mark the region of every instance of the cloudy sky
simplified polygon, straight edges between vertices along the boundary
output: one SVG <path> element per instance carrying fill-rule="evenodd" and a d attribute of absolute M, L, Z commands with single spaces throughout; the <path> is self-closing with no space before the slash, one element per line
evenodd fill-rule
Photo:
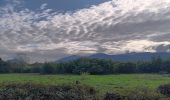
<path fill-rule="evenodd" d="M 34 61 L 55 60 L 62 57 L 67 55 L 78 54 L 88 54 L 100 52 L 100 53 L 117 54 L 128 52 L 170 52 L 170 0 L 103 0 L 0 0 L 0 58 L 8 59 L 17 53 L 23 52 L 30 56 Z"/>

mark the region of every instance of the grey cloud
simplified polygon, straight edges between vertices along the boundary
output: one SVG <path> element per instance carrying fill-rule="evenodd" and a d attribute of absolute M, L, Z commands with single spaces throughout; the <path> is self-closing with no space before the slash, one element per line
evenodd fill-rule
<path fill-rule="evenodd" d="M 154 48 L 154 50 L 155 48 L 157 52 L 170 52 L 170 45 L 162 45 L 164 44 L 160 45 Z"/>
<path fill-rule="evenodd" d="M 169 24 L 170 20 L 170 4 L 169 0 L 160 1 L 160 0 L 152 1 L 154 0 L 136 0 L 132 2 L 132 0 L 115 0 L 106 2 L 99 5 L 88 8 L 82 9 L 72 13 L 67 13 L 63 14 L 47 9 L 45 4 L 42 5 L 38 11 L 31 11 L 27 9 L 24 9 L 20 11 L 15 11 L 15 5 L 8 5 L 0 8 L 0 46 L 11 53 L 20 52 L 26 52 L 34 58 L 42 61 L 45 57 L 46 59 L 53 60 L 68 54 L 95 53 L 95 52 L 114 53 L 122 53 L 127 51 L 134 51 L 139 52 L 148 51 L 152 52 L 159 51 L 168 51 L 170 42 L 169 37 L 170 28 Z M 1 56 L 3 52 L 0 51 Z M 20 3 L 14 3 L 20 5 Z M 4 53 L 5 55 L 9 53 Z"/>

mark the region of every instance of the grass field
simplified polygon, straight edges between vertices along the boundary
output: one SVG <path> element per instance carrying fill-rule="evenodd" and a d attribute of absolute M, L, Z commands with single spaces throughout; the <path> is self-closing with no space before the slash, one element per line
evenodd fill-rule
<path fill-rule="evenodd" d="M 29 82 L 38 84 L 53 85 L 59 85 L 65 83 L 65 84 L 72 83 L 76 81 L 80 81 L 80 83 L 92 86 L 101 91 L 101 90 L 105 92 L 108 91 L 116 91 L 128 89 L 134 89 L 138 87 L 144 87 L 152 89 L 156 89 L 160 84 L 163 84 L 170 83 L 170 76 L 166 75 L 146 74 L 129 74 L 111 75 L 47 75 L 29 74 L 1 74 L 0 77 L 0 83 L 9 83 L 13 82 L 20 83 L 24 83 Z"/>

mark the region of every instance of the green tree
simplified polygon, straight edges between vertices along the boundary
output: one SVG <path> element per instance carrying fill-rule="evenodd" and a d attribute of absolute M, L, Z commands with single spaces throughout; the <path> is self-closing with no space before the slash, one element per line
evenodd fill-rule
<path fill-rule="evenodd" d="M 41 70 L 41 74 L 54 74 L 55 73 L 55 69 L 50 63 L 46 63 L 42 66 Z"/>
<path fill-rule="evenodd" d="M 8 64 L 0 58 L 0 73 L 6 73 L 10 71 L 10 68 Z"/>

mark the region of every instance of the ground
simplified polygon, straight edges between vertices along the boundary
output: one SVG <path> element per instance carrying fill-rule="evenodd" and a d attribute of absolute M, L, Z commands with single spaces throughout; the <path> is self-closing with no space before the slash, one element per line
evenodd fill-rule
<path fill-rule="evenodd" d="M 157 89 L 158 86 L 162 84 L 165 84 L 170 83 L 170 76 L 168 75 L 149 74 L 129 74 L 111 75 L 48 75 L 30 74 L 0 74 L 0 83 L 8 83 L 17 82 L 22 83 L 29 82 L 38 84 L 53 85 L 57 85 L 73 83 L 77 81 L 78 81 L 83 84 L 89 85 L 94 87 L 100 91 L 106 92 L 107 91 L 118 91 L 128 89 L 134 89 L 138 87 L 145 87 L 151 89 Z"/>

